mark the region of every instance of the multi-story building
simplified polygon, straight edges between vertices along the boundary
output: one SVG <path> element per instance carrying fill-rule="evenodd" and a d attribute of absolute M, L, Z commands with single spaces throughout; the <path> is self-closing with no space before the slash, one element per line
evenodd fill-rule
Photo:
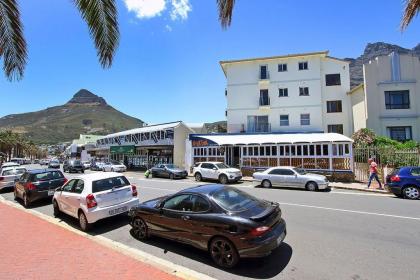
<path fill-rule="evenodd" d="M 366 112 L 366 127 L 373 130 L 376 134 L 387 136 L 395 140 L 415 140 L 420 141 L 420 58 L 411 54 L 399 54 L 394 52 L 387 56 L 380 56 L 364 64 L 363 68 L 364 74 L 364 89 Z M 354 122 L 361 123 L 364 121 L 359 119 L 362 115 L 354 115 Z M 353 109 L 355 105 L 353 102 Z"/>
<path fill-rule="evenodd" d="M 226 92 L 227 106 L 226 115 L 228 133 L 301 132 L 336 132 L 349 136 L 353 133 L 352 115 L 350 103 L 350 97 L 346 94 L 350 89 L 349 62 L 328 56 L 328 51 L 269 57 L 224 61 L 220 62 L 227 80 Z"/>

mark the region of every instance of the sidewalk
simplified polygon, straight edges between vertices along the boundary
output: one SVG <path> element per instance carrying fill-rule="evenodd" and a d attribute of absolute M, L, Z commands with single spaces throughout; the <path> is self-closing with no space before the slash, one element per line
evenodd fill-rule
<path fill-rule="evenodd" d="M 0 279 L 114 279 L 181 279 L 164 272 L 150 265 L 143 263 L 97 243 L 91 240 L 23 211 L 19 210 L 0 202 L 0 234 L 1 246 Z"/>

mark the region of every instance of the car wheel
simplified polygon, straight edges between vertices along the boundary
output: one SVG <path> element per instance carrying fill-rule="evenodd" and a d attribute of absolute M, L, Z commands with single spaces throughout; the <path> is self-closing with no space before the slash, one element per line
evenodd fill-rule
<path fill-rule="evenodd" d="M 171 173 L 169 176 L 170 180 L 174 180 L 174 174 Z"/>
<path fill-rule="evenodd" d="M 404 198 L 409 199 L 415 200 L 420 198 L 420 190 L 415 186 L 408 186 L 404 188 L 402 192 L 404 197 Z"/>
<path fill-rule="evenodd" d="M 228 177 L 225 175 L 223 174 L 219 176 L 219 182 L 222 184 L 227 184 L 228 182 Z"/>
<path fill-rule="evenodd" d="M 202 175 L 200 173 L 196 173 L 194 177 L 195 177 L 195 180 L 199 182 L 202 181 Z"/>
<path fill-rule="evenodd" d="M 132 223 L 133 226 L 132 231 L 133 235 L 138 239 L 140 240 L 144 240 L 148 238 L 148 229 L 147 225 L 143 219 L 139 218 L 135 218 Z"/>
<path fill-rule="evenodd" d="M 111 172 L 114 172 L 114 170 L 115 169 L 111 168 Z"/>
<path fill-rule="evenodd" d="M 79 216 L 79 223 L 81 230 L 85 232 L 89 230 L 90 226 L 90 224 L 89 224 L 87 219 L 85 215 L 82 211 L 80 211 Z"/>
<path fill-rule="evenodd" d="M 310 181 L 312 182 L 308 182 L 305 187 L 307 189 L 305 190 L 312 191 L 317 191 L 318 189 L 318 185 L 314 182 Z"/>
<path fill-rule="evenodd" d="M 81 170 L 81 173 L 84 173 L 84 170 Z"/>
<path fill-rule="evenodd" d="M 24 194 L 23 197 L 23 204 L 25 208 L 29 208 L 31 203 L 30 202 L 26 194 Z"/>
<path fill-rule="evenodd" d="M 53 213 L 54 217 L 59 217 L 60 215 L 60 210 L 57 202 L 54 198 L 52 205 L 53 203 Z"/>
<path fill-rule="evenodd" d="M 213 260 L 218 266 L 226 268 L 232 268 L 237 264 L 239 260 L 239 256 L 235 247 L 232 242 L 225 238 L 219 237 L 215 237 L 212 241 L 209 247 L 210 254 Z"/>
<path fill-rule="evenodd" d="M 271 182 L 268 180 L 263 180 L 261 184 L 262 187 L 267 188 L 271 188 L 272 186 Z"/>

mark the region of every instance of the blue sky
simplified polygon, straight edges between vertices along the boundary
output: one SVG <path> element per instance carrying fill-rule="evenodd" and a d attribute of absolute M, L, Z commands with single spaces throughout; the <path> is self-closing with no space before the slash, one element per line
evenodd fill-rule
<path fill-rule="evenodd" d="M 121 40 L 112 69 L 105 70 L 101 68 L 86 26 L 70 0 L 20 1 L 25 34 L 29 47 L 29 60 L 23 81 L 9 82 L 2 73 L 0 77 L 0 93 L 1 99 L 0 116 L 38 110 L 65 103 L 81 88 L 85 88 L 103 97 L 115 108 L 150 123 L 155 123 L 179 120 L 190 122 L 209 122 L 223 120 L 226 103 L 224 96 L 225 78 L 218 62 L 222 60 L 325 50 L 330 50 L 330 55 L 341 58 L 359 56 L 368 42 L 384 41 L 411 48 L 420 42 L 420 18 L 416 18 L 403 34 L 398 29 L 404 1 L 394 0 L 315 1 L 309 0 L 280 0 L 236 1 L 232 25 L 228 30 L 222 30 L 218 21 L 216 0 L 118 0 Z"/>

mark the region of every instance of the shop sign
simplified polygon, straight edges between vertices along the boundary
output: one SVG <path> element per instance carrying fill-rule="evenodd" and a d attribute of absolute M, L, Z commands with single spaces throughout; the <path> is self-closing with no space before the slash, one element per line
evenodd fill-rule
<path fill-rule="evenodd" d="M 110 153 L 113 154 L 134 154 L 135 150 L 135 146 L 131 145 L 129 146 L 111 146 L 110 149 Z"/>

